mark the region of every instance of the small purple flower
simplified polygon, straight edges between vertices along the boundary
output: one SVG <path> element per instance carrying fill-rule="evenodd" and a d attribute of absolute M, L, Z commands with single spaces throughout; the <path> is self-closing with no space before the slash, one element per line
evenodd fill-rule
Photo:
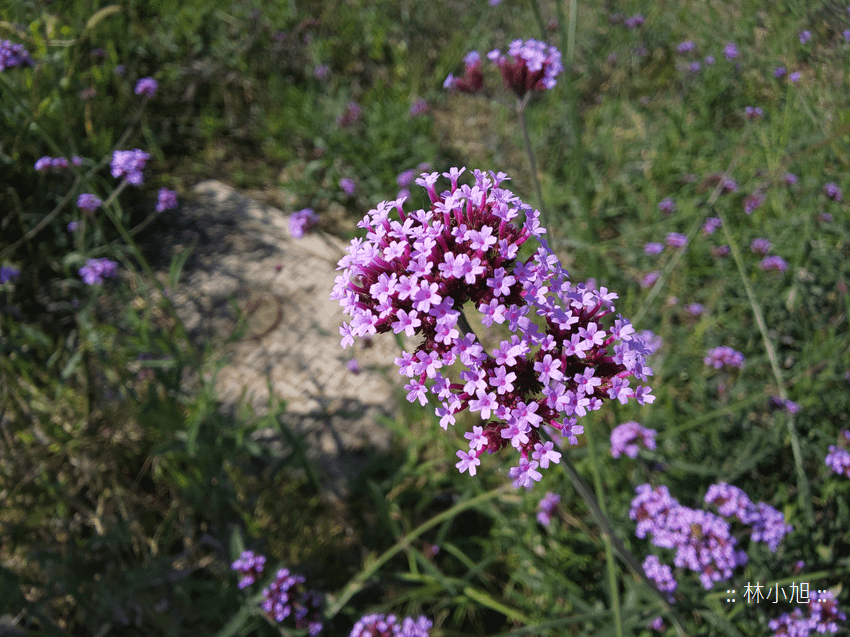
<path fill-rule="evenodd" d="M 363 110 L 358 103 L 351 101 L 347 106 L 345 111 L 337 119 L 338 125 L 342 127 L 349 127 L 362 117 Z"/>
<path fill-rule="evenodd" d="M 701 66 L 700 62 L 696 61 L 692 61 L 688 66 L 688 70 L 693 74 L 697 73 L 701 70 Z"/>
<path fill-rule="evenodd" d="M 251 551 L 245 550 L 236 561 L 232 563 L 231 569 L 238 572 L 240 576 L 238 584 L 238 588 L 242 589 L 255 583 L 263 571 L 266 560 L 266 556 L 255 554 Z"/>
<path fill-rule="evenodd" d="M 692 303 L 685 306 L 684 307 L 685 312 L 694 317 L 699 316 L 705 313 L 705 308 L 702 304 L 698 303 Z"/>
<path fill-rule="evenodd" d="M 111 173 L 114 178 L 126 178 L 127 182 L 137 186 L 142 184 L 144 179 L 142 171 L 151 155 L 138 149 L 128 151 L 118 150 L 114 151 L 111 163 Z"/>
<path fill-rule="evenodd" d="M 771 250 L 772 244 L 768 239 L 764 238 L 757 238 L 752 241 L 750 248 L 752 252 L 755 253 L 765 255 Z"/>
<path fill-rule="evenodd" d="M 774 270 L 783 274 L 788 268 L 788 264 L 784 259 L 778 256 L 767 256 L 760 263 L 760 268 L 764 271 Z"/>
<path fill-rule="evenodd" d="M 305 208 L 289 216 L 289 226 L 291 237 L 298 239 L 302 238 L 307 231 L 318 224 L 319 218 L 317 214 L 311 208 Z"/>
<path fill-rule="evenodd" d="M 139 79 L 134 89 L 135 95 L 142 95 L 148 98 L 152 98 L 156 93 L 158 89 L 158 83 L 153 77 L 146 77 Z"/>
<path fill-rule="evenodd" d="M 704 58 L 704 62 L 706 66 L 712 66 L 715 64 L 716 60 L 714 55 L 709 54 Z"/>
<path fill-rule="evenodd" d="M 657 556 L 653 555 L 649 555 L 644 561 L 643 566 L 644 571 L 649 578 L 655 583 L 660 592 L 668 593 L 668 600 L 672 602 L 672 592 L 677 588 L 678 584 L 673 575 L 672 570 L 669 565 L 662 564 Z M 662 630 L 661 627 L 655 630 Z M 662 619 L 659 616 L 658 620 Z"/>
<path fill-rule="evenodd" d="M 730 42 L 725 46 L 724 50 L 724 54 L 727 60 L 731 60 L 736 59 L 741 55 L 737 46 L 734 42 Z"/>
<path fill-rule="evenodd" d="M 666 630 L 666 626 L 661 616 L 656 616 L 646 627 L 656 632 L 663 632 Z M 646 568 L 645 564 L 643 568 Z"/>
<path fill-rule="evenodd" d="M 537 519 L 540 524 L 547 527 L 551 522 L 551 518 L 554 513 L 555 509 L 560 502 L 561 498 L 560 496 L 552 492 L 547 492 L 547 494 L 542 498 L 538 504 L 538 508 Z"/>
<path fill-rule="evenodd" d="M 662 212 L 669 215 L 676 210 L 676 205 L 672 198 L 666 196 L 658 205 L 658 209 Z"/>
<path fill-rule="evenodd" d="M 789 80 L 793 83 L 797 83 L 801 78 L 801 73 L 797 71 L 793 72 L 789 75 Z"/>
<path fill-rule="evenodd" d="M 738 185 L 734 180 L 730 179 L 725 179 L 722 184 L 722 189 L 724 193 L 733 192 L 738 192 Z"/>
<path fill-rule="evenodd" d="M 170 209 L 176 208 L 178 204 L 177 195 L 175 191 L 164 188 L 160 188 L 158 192 L 158 199 L 156 207 L 156 211 L 160 213 Z"/>
<path fill-rule="evenodd" d="M 125 66 L 126 65 L 120 64 L 115 67 L 113 72 L 117 75 L 120 76 L 124 76 L 126 71 Z"/>
<path fill-rule="evenodd" d="M 656 448 L 656 444 L 655 437 L 657 433 L 655 430 L 643 427 L 637 422 L 631 421 L 620 425 L 613 429 L 610 436 L 611 446 L 611 453 L 613 457 L 618 458 L 624 454 L 633 459 L 637 457 L 639 450 L 639 442 L 647 449 L 651 450 Z"/>
<path fill-rule="evenodd" d="M 787 73 L 787 69 L 783 66 L 779 66 L 774 69 L 773 74 L 776 79 L 784 77 Z"/>
<path fill-rule="evenodd" d="M 838 185 L 833 182 L 829 182 L 824 186 L 823 190 L 827 197 L 835 201 L 841 201 L 842 199 L 843 191 Z"/>
<path fill-rule="evenodd" d="M 661 274 L 660 271 L 653 271 L 648 273 L 640 280 L 639 284 L 641 288 L 646 289 L 652 287 L 657 281 L 660 277 Z"/>
<path fill-rule="evenodd" d="M 77 206 L 81 209 L 89 212 L 93 212 L 102 205 L 102 201 L 95 195 L 88 193 L 83 193 L 78 197 Z"/>
<path fill-rule="evenodd" d="M 845 42 L 850 42 L 850 30 L 844 30 L 842 33 L 843 36 L 845 40 Z"/>
<path fill-rule="evenodd" d="M 18 67 L 25 67 L 32 66 L 33 62 L 28 52 L 21 44 L 13 43 L 9 40 L 2 40 L 0 43 L 0 73 L 9 68 Z"/>
<path fill-rule="evenodd" d="M 811 40 L 812 36 L 811 32 L 807 30 L 806 30 L 799 32 L 799 40 L 801 44 L 805 44 Z"/>
<path fill-rule="evenodd" d="M 57 157 L 52 160 L 52 167 L 60 170 L 69 168 L 69 163 L 66 157 Z"/>
<path fill-rule="evenodd" d="M 76 231 L 79 225 L 77 221 L 72 221 L 67 224 L 67 229 L 70 233 Z"/>
<path fill-rule="evenodd" d="M 645 244 L 644 251 L 646 255 L 656 255 L 661 253 L 664 248 L 663 244 L 656 242 L 650 242 Z"/>
<path fill-rule="evenodd" d="M 429 637 L 429 632 L 433 624 L 424 615 L 414 620 L 410 617 L 400 620 L 394 615 L 373 614 L 362 617 L 354 626 L 349 637 Z"/>
<path fill-rule="evenodd" d="M 498 50 L 491 51 L 487 57 L 499 67 L 505 86 L 521 98 L 531 90 L 541 91 L 551 89 L 556 85 L 556 77 L 564 70 L 561 60 L 561 53 L 554 47 L 540 41 L 531 39 L 525 41 L 517 39 L 511 42 L 508 53 L 512 60 L 505 56 Z"/>
<path fill-rule="evenodd" d="M 330 74 L 330 67 L 326 64 L 319 64 L 314 67 L 313 73 L 315 78 L 321 81 L 326 81 Z"/>
<path fill-rule="evenodd" d="M 457 90 L 465 93 L 474 94 L 482 91 L 484 79 L 481 64 L 480 54 L 476 51 L 470 51 L 464 58 L 464 75 L 461 77 L 456 77 L 450 73 L 444 82 L 443 87 L 450 90 Z"/>
<path fill-rule="evenodd" d="M 749 215 L 763 204 L 765 199 L 765 195 L 762 192 L 756 191 L 747 196 L 744 200 L 744 212 Z"/>
<path fill-rule="evenodd" d="M 414 169 L 409 169 L 399 174 L 396 179 L 399 188 L 404 188 L 410 185 L 417 176 L 417 171 Z"/>
<path fill-rule="evenodd" d="M 410 106 L 409 114 L 414 117 L 425 114 L 430 112 L 430 106 L 428 102 L 424 99 L 420 98 Z"/>
<path fill-rule="evenodd" d="M 263 589 L 262 593 L 264 598 L 260 605 L 269 621 L 282 622 L 290 617 L 297 629 L 307 628 L 311 636 L 319 635 L 323 627 L 321 619 L 322 596 L 317 592 L 305 590 L 303 586 L 306 580 L 303 576 L 293 574 L 286 568 L 277 571 L 275 578 L 269 586 Z"/>
<path fill-rule="evenodd" d="M 630 29 L 634 29 L 642 26 L 645 22 L 645 18 L 642 14 L 638 13 L 624 20 L 624 26 Z"/>
<path fill-rule="evenodd" d="M 764 115 L 764 111 L 761 107 L 757 107 L 747 106 L 745 109 L 745 118 L 749 120 L 761 119 Z"/>
<path fill-rule="evenodd" d="M 727 256 L 730 252 L 730 247 L 727 245 L 723 245 L 719 246 L 714 246 L 711 251 L 714 257 L 719 258 Z"/>
<path fill-rule="evenodd" d="M 687 237 L 680 233 L 675 232 L 671 232 L 666 235 L 665 243 L 668 247 L 675 248 L 680 248 L 684 247 L 687 243 Z"/>
<path fill-rule="evenodd" d="M 798 176 L 792 173 L 786 173 L 783 178 L 786 185 L 795 185 L 798 181 Z"/>
<path fill-rule="evenodd" d="M 19 277 L 20 271 L 14 268 L 7 266 L 2 266 L 0 269 L 0 285 L 13 280 Z"/>
<path fill-rule="evenodd" d="M 829 445 L 829 452 L 825 458 L 825 464 L 835 473 L 850 478 L 850 451 L 835 445 Z M 849 431 L 843 431 L 844 435 L 848 436 Z"/>
<path fill-rule="evenodd" d="M 117 263 L 104 258 L 98 259 L 88 259 L 87 264 L 80 269 L 79 273 L 84 282 L 88 285 L 97 285 L 102 283 L 104 278 L 113 278 L 117 276 Z"/>
<path fill-rule="evenodd" d="M 687 40 L 677 45 L 677 52 L 680 54 L 685 54 L 694 51 L 696 47 L 693 41 Z"/>
<path fill-rule="evenodd" d="M 45 172 L 51 169 L 53 165 L 53 161 L 51 157 L 47 156 L 43 156 L 36 161 L 34 165 L 34 170 L 41 172 Z"/>
<path fill-rule="evenodd" d="M 722 220 L 718 217 L 708 217 L 702 227 L 702 231 L 706 234 L 711 235 L 718 229 L 722 226 Z"/>
<path fill-rule="evenodd" d="M 362 372 L 361 367 L 356 359 L 352 358 L 346 364 L 347 369 L 353 374 L 358 375 Z"/>
<path fill-rule="evenodd" d="M 704 364 L 709 365 L 717 369 L 724 367 L 735 367 L 740 369 L 744 367 L 745 358 L 742 353 L 727 346 L 720 346 L 710 350 L 704 360 Z"/>
<path fill-rule="evenodd" d="M 351 196 L 355 193 L 356 189 L 356 184 L 354 180 L 348 177 L 340 179 L 339 184 L 340 189 L 347 195 Z"/>

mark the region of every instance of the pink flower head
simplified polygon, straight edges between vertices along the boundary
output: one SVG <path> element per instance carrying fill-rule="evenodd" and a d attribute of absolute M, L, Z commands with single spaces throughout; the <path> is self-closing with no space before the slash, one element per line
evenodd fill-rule
<path fill-rule="evenodd" d="M 514 40 L 510 45 L 507 56 L 502 55 L 499 50 L 490 51 L 488 58 L 497 64 L 502 75 L 505 86 L 521 98 L 531 90 L 547 90 L 553 88 L 556 84 L 556 77 L 564 70 L 561 60 L 561 53 L 554 47 L 543 42 L 531 39 L 531 40 Z"/>
<path fill-rule="evenodd" d="M 517 486 L 530 486 L 550 464 L 557 463 L 561 455 L 541 439 L 541 426 L 557 430 L 574 445 L 584 428 L 576 420 L 601 407 L 604 401 L 650 403 L 654 399 L 645 383 L 652 370 L 645 363 L 651 349 L 612 305 L 617 296 L 606 289 L 571 283 L 567 272 L 544 242 L 538 214 L 502 185 L 504 174 L 471 170 L 472 183 L 461 183 L 466 171 L 454 168 L 443 175 L 451 182 L 449 190 L 436 187 L 440 173 L 424 173 L 415 180 L 432 202 L 428 208 L 405 212 L 402 201 L 383 201 L 357 224 L 367 233 L 365 239 L 354 239 L 340 264 L 332 295 L 351 318 L 341 329 L 343 347 L 352 344 L 354 339 L 391 331 L 420 339 L 419 346 L 395 359 L 401 373 L 408 378 L 407 400 L 427 405 L 429 393 L 436 395 L 441 427 L 455 424 L 455 415 L 464 409 L 481 417 L 468 449 L 458 455 L 457 469 L 474 474 L 483 454 L 512 448 L 521 460 L 512 475 Z M 500 323 L 510 334 L 489 352 L 465 325 L 478 311 L 478 330 Z M 537 248 L 519 259 L 519 249 L 527 243 Z"/>

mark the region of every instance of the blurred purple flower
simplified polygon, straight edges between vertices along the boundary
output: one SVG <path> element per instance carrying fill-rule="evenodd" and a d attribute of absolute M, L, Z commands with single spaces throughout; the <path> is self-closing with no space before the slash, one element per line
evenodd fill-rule
<path fill-rule="evenodd" d="M 645 22 L 645 18 L 642 14 L 638 13 L 624 20 L 624 26 L 630 29 L 634 29 L 642 26 Z"/>
<path fill-rule="evenodd" d="M 321 81 L 327 80 L 330 74 L 330 67 L 326 64 L 319 64 L 314 67 L 313 73 L 315 78 Z"/>
<path fill-rule="evenodd" d="M 827 197 L 831 199 L 839 202 L 842 200 L 843 192 L 841 188 L 833 182 L 829 182 L 824 186 L 823 190 Z"/>
<path fill-rule="evenodd" d="M 738 47 L 734 42 L 730 42 L 725 46 L 724 51 L 725 57 L 729 60 L 735 59 L 739 57 L 740 53 Z"/>
<path fill-rule="evenodd" d="M 618 458 L 624 454 L 633 459 L 637 457 L 639 450 L 639 443 L 647 449 L 651 450 L 656 448 L 656 443 L 655 438 L 657 431 L 652 429 L 646 428 L 633 421 L 621 424 L 613 429 L 610 436 L 611 448 L 611 453 L 613 457 Z"/>
<path fill-rule="evenodd" d="M 52 160 L 52 167 L 60 170 L 69 168 L 69 163 L 66 157 L 57 157 Z"/>
<path fill-rule="evenodd" d="M 711 235 L 718 229 L 722 226 L 722 220 L 718 217 L 708 217 L 702 227 L 702 231 L 706 234 Z"/>
<path fill-rule="evenodd" d="M 788 270 L 788 264 L 784 259 L 778 256 L 767 256 L 760 263 L 760 268 L 764 271 L 774 270 L 783 273 Z"/>
<path fill-rule="evenodd" d="M 177 208 L 178 204 L 177 194 L 175 191 L 164 188 L 160 188 L 158 192 L 158 199 L 156 207 L 156 211 L 160 213 L 166 210 Z"/>
<path fill-rule="evenodd" d="M 102 205 L 101 199 L 94 195 L 89 193 L 83 193 L 78 197 L 77 206 L 81 209 L 89 212 L 93 212 Z"/>
<path fill-rule="evenodd" d="M 105 258 L 88 259 L 87 264 L 80 269 L 79 273 L 84 282 L 88 285 L 94 285 L 101 284 L 104 278 L 113 278 L 117 276 L 117 263 Z"/>
<path fill-rule="evenodd" d="M 517 39 L 511 42 L 508 52 L 508 56 L 513 57 L 512 62 L 497 49 L 490 52 L 487 57 L 499 66 L 505 86 L 521 98 L 532 89 L 538 91 L 552 89 L 556 84 L 556 77 L 564 70 L 561 60 L 561 53 L 554 47 L 540 41 L 531 39 L 525 41 Z"/>
<path fill-rule="evenodd" d="M 744 367 L 745 358 L 742 353 L 728 346 L 720 346 L 710 350 L 704 360 L 704 364 L 714 367 L 716 369 L 720 369 L 723 367 L 735 367 L 740 369 Z"/>
<path fill-rule="evenodd" d="M 476 51 L 470 51 L 464 58 L 464 73 L 462 77 L 456 77 L 450 73 L 444 82 L 443 87 L 449 90 L 457 90 L 466 93 L 473 94 L 481 92 L 483 88 L 483 73 L 481 69 L 481 61 L 480 54 Z"/>
<path fill-rule="evenodd" d="M 40 172 L 44 172 L 52 168 L 53 164 L 52 158 L 48 156 L 43 156 L 36 161 L 34 165 L 35 170 Z"/>
<path fill-rule="evenodd" d="M 356 190 L 356 184 L 354 180 L 350 178 L 342 178 L 339 182 L 339 187 L 345 194 L 350 196 L 354 194 Z"/>
<path fill-rule="evenodd" d="M 409 114 L 414 117 L 428 113 L 430 110 L 430 106 L 425 99 L 420 98 L 410 106 Z"/>
<path fill-rule="evenodd" d="M 752 252 L 764 255 L 768 253 L 772 246 L 772 242 L 765 238 L 755 238 L 751 243 L 750 248 Z"/>
<path fill-rule="evenodd" d="M 111 173 L 114 178 L 126 178 L 127 182 L 133 185 L 141 185 L 144 179 L 142 171 L 150 155 L 138 149 L 127 151 L 118 150 L 114 151 L 111 163 Z"/>
<path fill-rule="evenodd" d="M 363 617 L 354 625 L 349 637 L 429 637 L 429 632 L 432 626 L 432 622 L 422 615 L 417 619 L 407 617 L 400 621 L 395 615 L 372 614 Z"/>
<path fill-rule="evenodd" d="M 25 67 L 32 66 L 33 62 L 28 51 L 21 44 L 13 43 L 9 40 L 2 40 L 0 43 L 0 73 L 12 67 Z"/>
<path fill-rule="evenodd" d="M 676 205 L 672 198 L 666 197 L 659 202 L 658 209 L 662 212 L 669 215 L 676 210 Z"/>
<path fill-rule="evenodd" d="M 712 255 L 716 257 L 716 258 L 723 257 L 727 256 L 730 252 L 730 247 L 727 245 L 722 245 L 720 246 L 716 246 L 712 248 Z"/>
<path fill-rule="evenodd" d="M 714 55 L 708 54 L 704 59 L 706 66 L 712 66 L 716 63 L 715 57 Z"/>
<path fill-rule="evenodd" d="M 79 223 L 76 221 L 72 221 L 67 224 L 67 229 L 69 232 L 73 232 L 77 230 Z"/>
<path fill-rule="evenodd" d="M 807 30 L 806 30 L 799 32 L 799 40 L 801 44 L 805 44 L 811 40 L 812 36 L 811 32 Z"/>
<path fill-rule="evenodd" d="M 265 556 L 256 554 L 248 550 L 244 550 L 236 561 L 232 563 L 231 569 L 239 573 L 240 577 L 238 584 L 238 588 L 242 589 L 255 583 L 259 578 L 263 571 L 266 560 Z"/>
<path fill-rule="evenodd" d="M 537 521 L 544 526 L 548 526 L 551 522 L 551 518 L 558 504 L 560 503 L 561 497 L 553 492 L 547 492 L 547 494 L 539 501 L 538 506 Z"/>
<path fill-rule="evenodd" d="M 666 235 L 665 243 L 668 247 L 675 248 L 680 248 L 684 247 L 687 243 L 687 237 L 680 233 L 675 232 L 671 232 Z"/>
<path fill-rule="evenodd" d="M 756 191 L 746 197 L 743 204 L 745 213 L 749 215 L 763 204 L 765 199 L 765 195 L 762 192 Z"/>
<path fill-rule="evenodd" d="M 136 84 L 134 91 L 136 95 L 142 95 L 148 98 L 152 98 L 156 93 L 158 89 L 158 83 L 153 77 L 143 77 Z"/>
<path fill-rule="evenodd" d="M 651 287 L 656 283 L 660 276 L 660 271 L 653 271 L 648 273 L 643 277 L 639 283 L 640 287 L 644 289 Z"/>
<path fill-rule="evenodd" d="M 305 233 L 313 227 L 318 224 L 319 218 L 317 214 L 310 208 L 305 208 L 289 216 L 289 226 L 291 237 L 298 239 L 302 238 Z"/>
<path fill-rule="evenodd" d="M 783 178 L 786 185 L 795 185 L 798 181 L 798 176 L 792 173 L 786 173 Z"/>
<path fill-rule="evenodd" d="M 19 277 L 20 271 L 12 267 L 8 266 L 2 266 L 0 269 L 0 285 L 13 280 Z"/>
<path fill-rule="evenodd" d="M 687 40 L 677 45 L 677 52 L 680 54 L 685 54 L 694 51 L 696 47 L 693 41 Z"/>
<path fill-rule="evenodd" d="M 356 375 L 360 374 L 362 370 L 357 360 L 353 358 L 346 363 L 347 370 L 352 373 Z"/>
<path fill-rule="evenodd" d="M 650 242 L 645 245 L 644 250 L 645 254 L 650 255 L 656 255 L 661 253 L 664 248 L 663 244 L 655 242 Z"/>
<path fill-rule="evenodd" d="M 779 66 L 774 69 L 773 73 L 775 78 L 780 78 L 784 77 L 787 73 L 787 69 L 785 67 Z"/>
<path fill-rule="evenodd" d="M 351 101 L 347 106 L 345 111 L 337 119 L 338 125 L 342 127 L 349 127 L 362 117 L 363 110 L 358 103 Z"/>
<path fill-rule="evenodd" d="M 699 316 L 705 312 L 705 308 L 702 304 L 698 303 L 691 303 L 684 307 L 685 312 L 686 312 L 692 316 Z"/>
<path fill-rule="evenodd" d="M 751 120 L 759 119 L 764 116 L 764 112 L 761 107 L 757 107 L 747 106 L 745 109 L 745 118 Z"/>
<path fill-rule="evenodd" d="M 797 83 L 801 78 L 801 73 L 797 71 L 793 72 L 789 75 L 789 80 L 793 83 Z"/>

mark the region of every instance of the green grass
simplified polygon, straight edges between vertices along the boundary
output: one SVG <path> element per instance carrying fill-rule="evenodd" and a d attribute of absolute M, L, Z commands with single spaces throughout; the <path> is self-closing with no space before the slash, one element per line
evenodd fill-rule
<path fill-rule="evenodd" d="M 430 617 L 437 635 L 648 635 L 647 623 L 659 614 L 687 635 L 768 635 L 768 622 L 793 605 L 726 603 L 726 589 L 757 582 L 833 590 L 846 609 L 850 545 L 850 480 L 829 471 L 823 458 L 850 425 L 850 224 L 847 204 L 825 196 L 828 181 L 847 189 L 850 119 L 845 6 L 830 2 L 728 3 L 617 4 L 618 19 L 599 3 L 344 1 L 329 2 L 87 1 L 0 3 L 0 38 L 24 44 L 36 65 L 0 71 L 0 265 L 22 273 L 0 287 L 0 609 L 32 635 L 253 635 L 304 634 L 267 621 L 256 606 L 257 587 L 241 592 L 228 565 L 246 545 L 308 578 L 307 587 L 326 592 L 327 635 L 347 635 L 357 618 L 372 611 Z M 312 206 L 326 230 L 351 238 L 363 213 L 398 192 L 396 175 L 427 162 L 437 171 L 463 165 L 507 172 L 511 189 L 529 203 L 537 200 L 513 100 L 487 63 L 484 95 L 450 94 L 440 86 L 469 50 L 505 49 L 512 39 L 544 38 L 575 56 L 553 90 L 534 96 L 525 110 L 552 242 L 575 282 L 591 278 L 619 293 L 618 310 L 664 342 L 652 359 L 654 403 L 640 408 L 609 403 L 583 423 L 593 433 L 570 451 L 571 463 L 597 496 L 618 540 L 641 561 L 652 552 L 671 562 L 671 553 L 636 537 L 628 508 L 638 484 L 666 485 L 682 504 L 699 508 L 709 485 L 724 480 L 780 510 L 794 528 L 774 554 L 738 535 L 751 561 L 708 592 L 691 572 L 677 571 L 676 603 L 666 607 L 609 546 L 590 497 L 582 497 L 567 471 L 550 470 L 532 492 L 507 489 L 508 460 L 487 457 L 473 479 L 453 467 L 469 420 L 444 433 L 430 410 L 403 404 L 390 454 L 376 457 L 343 503 L 323 498 L 297 445 L 282 458 L 251 437 L 258 429 L 279 428 L 285 405 L 273 403 L 265 417 L 243 411 L 235 423 L 218 412 L 212 384 L 186 380 L 209 377 L 221 360 L 215 347 L 193 345 L 132 237 L 152 216 L 159 186 L 183 191 L 210 176 L 243 188 L 285 192 L 293 210 Z M 609 431 L 629 419 L 658 430 L 658 447 L 634 460 L 609 456 Z M 115 149 L 140 148 L 151 154 L 143 187 L 117 189 L 107 163 Z M 104 257 L 119 262 L 120 278 L 87 287 L 77 273 L 87 259 Z M 702 362 L 709 348 L 728 345 L 747 356 L 742 370 L 715 370 Z M 789 270 L 765 273 L 750 246 L 754 238 L 768 238 Z M 61 173 L 39 174 L 32 166 L 43 155 L 84 157 L 83 165 Z M 688 235 L 688 247 L 650 257 L 643 248 L 673 231 Z M 536 504 L 550 490 L 563 498 L 551 526 L 536 522 Z M 74 205 L 80 192 L 94 192 L 109 204 L 88 218 Z M 148 102 L 133 94 L 134 82 L 145 75 L 159 80 L 159 93 Z M 346 128 L 337 121 L 352 100 L 362 107 L 362 117 Z M 770 405 L 774 395 L 800 404 L 796 415 Z M 745 215 L 744 200 L 754 192 L 765 193 L 763 205 Z M 722 217 L 724 227 L 709 236 L 700 229 L 708 217 Z M 644 10 L 645 25 L 627 30 L 621 19 Z M 173 264 L 168 288 L 179 288 L 183 253 Z M 656 206 L 666 196 L 676 201 L 676 211 L 666 216 Z M 778 65 L 800 74 L 798 82 L 773 76 Z M 414 118 L 408 110 L 421 97 L 431 112 Z M 721 175 L 737 182 L 737 193 L 716 188 Z M 743 114 L 746 106 L 761 107 L 765 117 L 749 121 Z M 735 41 L 741 57 L 727 61 L 723 47 Z M 350 197 L 338 185 L 344 176 L 358 185 Z M 679 55 L 676 46 L 693 39 L 696 53 Z M 706 312 L 694 317 L 683 308 L 699 302 Z M 660 275 L 650 288 L 639 283 L 654 270 Z M 712 251 L 724 244 L 733 249 L 720 259 Z"/>

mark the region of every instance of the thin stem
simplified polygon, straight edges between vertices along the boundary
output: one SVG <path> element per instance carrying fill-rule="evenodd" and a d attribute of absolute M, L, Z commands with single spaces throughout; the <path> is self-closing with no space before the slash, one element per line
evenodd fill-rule
<path fill-rule="evenodd" d="M 585 502 L 590 510 L 602 533 L 610 538 L 613 549 L 624 563 L 657 597 L 676 627 L 678 634 L 684 637 L 685 632 L 666 597 L 648 577 L 635 556 L 625 546 L 615 533 L 609 519 L 602 511 L 596 498 L 591 490 L 578 473 L 567 454 L 563 454 L 561 461 L 561 466 L 570 479 L 574 488 Z"/>
<path fill-rule="evenodd" d="M 524 139 L 526 152 L 528 159 L 533 183 L 538 201 L 539 210 L 543 219 L 542 225 L 547 226 L 548 219 L 545 210 L 542 192 L 537 173 L 536 163 L 528 131 L 527 120 L 525 116 L 525 108 L 530 94 L 528 92 L 525 97 L 517 100 L 517 111 Z"/>
<path fill-rule="evenodd" d="M 623 637 L 623 629 L 618 586 L 617 570 L 613 554 L 611 538 L 607 533 L 602 535 L 605 550 L 609 583 L 610 599 L 614 616 L 616 633 L 617 637 Z M 590 455 L 594 485 L 596 497 L 601 515 L 608 518 L 604 505 L 603 487 L 599 467 L 598 455 L 593 437 L 593 426 L 584 429 Z"/>
<path fill-rule="evenodd" d="M 349 582 L 334 602 L 329 607 L 326 614 L 326 620 L 330 621 L 338 614 L 345 605 L 385 563 L 401 551 L 409 547 L 416 538 L 435 526 L 465 510 L 479 505 L 502 494 L 511 487 L 511 483 L 507 483 L 496 489 L 459 503 L 428 520 L 401 538 L 390 548 L 373 561 Z"/>
<path fill-rule="evenodd" d="M 763 342 L 780 397 L 784 401 L 788 398 L 782 373 L 777 354 L 770 337 L 763 313 L 747 277 L 740 251 L 729 230 L 727 220 L 719 209 L 717 213 L 721 220 L 725 238 L 729 246 L 752 310 L 757 325 L 761 334 Z M 802 452 L 793 414 L 787 413 L 787 427 L 797 474 L 798 498 L 800 506 L 804 513 L 809 526 L 813 527 L 815 522 L 809 483 L 803 465 Z"/>

